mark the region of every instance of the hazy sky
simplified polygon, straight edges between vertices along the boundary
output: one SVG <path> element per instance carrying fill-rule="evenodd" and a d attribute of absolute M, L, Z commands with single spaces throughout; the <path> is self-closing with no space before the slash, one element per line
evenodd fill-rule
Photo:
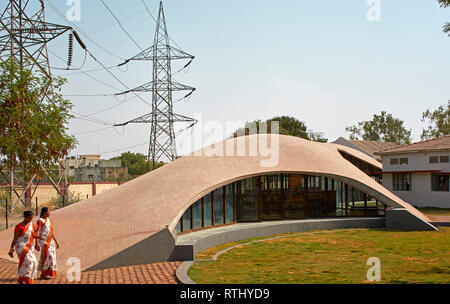
<path fill-rule="evenodd" d="M 317 1 L 293 0 L 274 1 L 256 0 L 166 0 L 164 4 L 168 30 L 173 40 L 187 52 L 197 56 L 187 73 L 182 72 L 173 76 L 177 81 L 198 88 L 188 101 L 175 103 L 175 112 L 190 116 L 202 116 L 204 121 L 240 121 L 269 118 L 278 115 L 290 115 L 304 121 L 309 128 L 323 133 L 331 142 L 340 136 L 348 137 L 345 127 L 370 118 L 374 114 L 384 110 L 405 121 L 406 127 L 412 129 L 413 140 L 418 140 L 422 129 L 421 113 L 428 108 L 434 109 L 450 100 L 450 39 L 442 31 L 443 24 L 450 19 L 450 9 L 439 8 L 437 1 L 409 0 L 380 0 L 381 15 L 380 21 L 368 21 L 367 14 L 369 7 L 366 0 Z M 106 66 L 116 65 L 138 53 L 139 49 L 126 35 L 99 0 L 81 0 L 81 20 L 75 23 L 95 41 L 120 58 L 113 57 L 83 36 L 83 40 L 94 55 Z M 143 144 L 127 150 L 147 154 L 150 125 L 134 125 L 114 129 L 107 126 L 74 118 L 70 124 L 70 131 L 78 136 L 79 144 L 74 154 L 106 152 L 102 157 L 109 158 L 124 152 L 124 148 Z M 123 122 L 150 112 L 151 108 L 137 98 L 129 100 L 134 95 L 118 98 L 110 97 L 68 97 L 75 105 L 74 111 L 86 115 L 117 105 L 113 108 L 89 117 L 106 122 Z M 153 43 L 155 22 L 145 10 L 141 0 L 104 0 L 143 49 Z M 82 94 L 109 94 L 127 89 L 105 71 L 89 72 L 103 84 L 75 71 L 70 72 L 55 70 L 55 75 L 66 75 L 69 81 L 63 91 L 65 95 Z M 132 62 L 126 68 L 110 70 L 130 88 L 151 81 L 151 62 Z M 49 49 L 66 61 L 67 55 L 67 35 L 51 43 Z M 48 6 L 47 21 L 68 24 Z M 80 48 L 75 47 L 74 66 L 82 65 L 84 55 Z M 88 56 L 82 70 L 87 71 L 101 67 Z M 69 8 L 65 0 L 51 0 L 64 15 Z M 159 1 L 145 0 L 155 18 Z M 65 63 L 52 55 L 52 67 L 64 67 Z M 203 144 L 211 143 L 229 135 L 224 133 L 219 136 L 211 137 Z M 151 94 L 143 94 L 143 98 L 151 104 Z M 178 133 L 178 138 L 186 138 L 190 132 Z M 174 64 L 174 72 L 186 62 Z M 181 148 L 179 154 L 188 152 Z"/>

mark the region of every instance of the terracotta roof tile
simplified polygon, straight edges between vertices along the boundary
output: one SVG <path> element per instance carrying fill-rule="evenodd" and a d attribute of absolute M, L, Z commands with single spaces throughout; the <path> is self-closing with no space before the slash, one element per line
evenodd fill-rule
<path fill-rule="evenodd" d="M 410 153 L 426 151 L 437 151 L 450 150 L 450 135 L 446 135 L 441 137 L 428 140 L 400 146 L 395 148 L 385 149 L 381 151 L 375 152 L 375 154 L 380 155 L 384 155 L 402 153 Z"/>
<path fill-rule="evenodd" d="M 369 141 L 364 141 L 350 140 L 351 143 L 355 145 L 369 153 L 373 154 L 376 152 L 397 147 L 399 146 L 395 143 L 393 142 L 389 142 Z"/>

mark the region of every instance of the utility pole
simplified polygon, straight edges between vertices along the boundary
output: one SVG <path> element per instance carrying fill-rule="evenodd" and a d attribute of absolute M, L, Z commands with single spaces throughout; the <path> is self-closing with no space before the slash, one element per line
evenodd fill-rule
<path fill-rule="evenodd" d="M 44 0 L 8 0 L 5 10 L 1 11 L 0 20 L 0 61 L 4 62 L 10 59 L 16 60 L 20 65 L 33 71 L 38 70 L 48 77 L 51 77 L 51 71 L 47 47 L 47 43 L 53 40 L 67 32 L 72 31 L 71 27 L 45 22 L 45 7 Z M 24 178 L 21 180 L 15 169 L 9 171 L 9 178 L 11 193 L 11 208 L 14 209 L 16 205 L 20 200 L 25 206 L 27 199 L 31 202 L 31 198 L 25 197 L 25 203 L 21 197 L 33 184 L 34 176 L 29 182 Z M 52 101 L 53 88 L 50 83 L 42 93 L 41 100 L 47 99 Z M 21 195 L 17 193 L 16 186 L 18 184 L 25 185 L 24 191 Z M 17 202 L 14 204 L 14 194 L 18 197 Z M 65 177 L 60 176 L 59 180 L 61 181 Z M 63 184 L 59 181 L 59 188 Z M 63 187 L 67 187 L 67 183 Z M 0 172 L 2 176 L 4 173 Z"/>
<path fill-rule="evenodd" d="M 147 169 L 150 170 L 150 161 L 152 165 L 151 170 L 155 169 L 158 161 L 165 159 L 172 161 L 177 158 L 174 125 L 175 122 L 180 122 L 191 123 L 188 128 L 194 126 L 197 121 L 192 118 L 178 114 L 173 113 L 173 92 L 182 91 L 188 91 L 184 98 L 189 97 L 195 90 L 195 88 L 184 85 L 173 80 L 172 75 L 172 68 L 171 64 L 172 60 L 190 60 L 183 68 L 188 67 L 195 57 L 171 45 L 169 36 L 167 30 L 162 1 L 161 0 L 158 16 L 153 46 L 150 47 L 123 63 L 124 64 L 130 61 L 153 61 L 152 81 L 131 90 L 116 95 L 132 92 L 152 92 L 152 112 L 132 120 L 115 126 L 123 126 L 132 123 L 151 123 L 150 138 L 147 161 Z"/>

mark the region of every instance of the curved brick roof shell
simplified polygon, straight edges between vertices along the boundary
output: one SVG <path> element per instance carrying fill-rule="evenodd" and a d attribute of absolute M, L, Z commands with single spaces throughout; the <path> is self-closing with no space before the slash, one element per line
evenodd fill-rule
<path fill-rule="evenodd" d="M 279 142 L 279 163 L 272 167 L 261 167 L 261 161 L 268 157 L 256 156 L 248 156 L 196 156 L 192 154 L 181 158 L 156 170 L 94 197 L 52 212 L 56 235 L 61 246 L 58 252 L 59 269 L 66 269 L 65 261 L 70 257 L 78 257 L 82 263 L 82 269 L 87 269 L 143 240 L 167 227 L 173 231 L 178 221 L 188 207 L 204 195 L 219 187 L 244 178 L 267 173 L 303 173 L 329 176 L 343 181 L 365 192 L 392 207 L 405 207 L 425 221 L 429 219 L 386 189 L 342 157 L 339 151 L 343 151 L 381 169 L 381 164 L 365 154 L 356 150 L 336 144 L 313 142 L 291 136 L 262 134 L 229 139 L 198 151 L 203 153 L 210 148 L 240 143 L 248 148 L 248 144 L 254 141 L 266 140 L 270 143 Z M 0 257 L 8 258 L 7 254 L 13 234 L 13 228 L 0 232 Z"/>

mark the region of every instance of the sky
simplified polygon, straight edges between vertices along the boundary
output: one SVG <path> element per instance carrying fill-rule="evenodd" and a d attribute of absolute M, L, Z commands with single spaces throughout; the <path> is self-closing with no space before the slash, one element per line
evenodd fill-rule
<path fill-rule="evenodd" d="M 345 0 L 337 1 L 287 0 L 277 1 L 255 0 L 163 0 L 169 34 L 178 46 L 196 57 L 187 71 L 182 71 L 174 75 L 174 79 L 197 89 L 189 99 L 175 103 L 174 112 L 202 119 L 194 130 L 183 131 L 186 125 L 177 125 L 178 153 L 182 155 L 200 147 L 230 136 L 230 130 L 206 137 L 190 146 L 186 144 L 193 134 L 200 134 L 209 121 L 219 122 L 224 126 L 231 121 L 241 123 L 256 119 L 266 119 L 280 115 L 289 115 L 304 121 L 308 128 L 321 133 L 332 142 L 340 136 L 348 138 L 345 128 L 385 111 L 405 122 L 405 127 L 412 130 L 413 141 L 419 140 L 424 125 L 421 121 L 422 112 L 446 104 L 450 97 L 450 38 L 442 32 L 443 23 L 450 21 L 450 8 L 441 9 L 436 1 L 410 0 Z M 53 70 L 54 74 L 63 76 L 69 80 L 62 92 L 74 105 L 73 111 L 96 120 L 96 123 L 76 118 L 70 121 L 69 132 L 77 136 L 79 143 L 71 155 L 97 153 L 108 159 L 129 151 L 147 154 L 150 125 L 131 125 L 113 128 L 106 123 L 121 123 L 151 112 L 151 107 L 129 93 L 125 97 L 101 96 L 70 96 L 118 93 L 151 81 L 151 62 L 138 61 L 110 70 L 121 82 L 103 70 L 92 72 Z M 140 49 L 124 32 L 100 0 L 80 0 L 80 20 L 72 22 L 88 36 L 80 35 L 90 51 L 104 66 L 114 66 L 139 53 Z M 156 23 L 148 13 L 140 0 L 103 0 L 141 48 L 152 46 Z M 51 67 L 64 69 L 67 56 L 67 34 L 49 43 Z M 102 67 L 89 56 L 84 61 L 84 53 L 79 46 L 75 46 L 73 66 L 85 71 Z M 68 25 L 67 21 L 47 5 L 47 21 Z M 379 20 L 369 20 L 367 15 L 372 6 L 367 3 L 379 3 Z M 50 0 L 63 15 L 72 7 L 64 0 Z M 145 0 L 153 16 L 157 16 L 159 1 Z M 173 72 L 178 71 L 187 61 L 174 63 Z M 140 96 L 151 104 L 151 93 Z M 107 49 L 108 53 L 91 41 Z"/>

